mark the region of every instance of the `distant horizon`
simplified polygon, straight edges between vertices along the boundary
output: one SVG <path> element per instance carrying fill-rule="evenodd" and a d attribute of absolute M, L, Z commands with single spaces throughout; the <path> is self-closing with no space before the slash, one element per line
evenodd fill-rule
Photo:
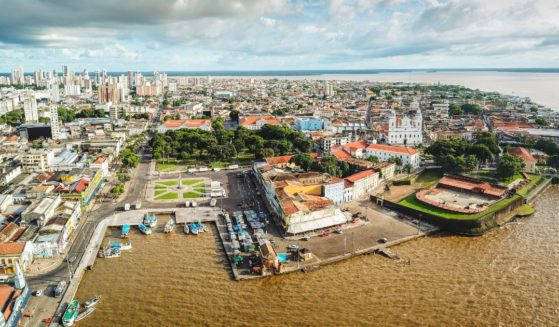
<path fill-rule="evenodd" d="M 370 74 L 398 72 L 450 72 L 454 71 L 471 72 L 502 72 L 535 73 L 559 73 L 559 67 L 544 68 L 532 67 L 517 67 L 493 68 L 376 68 L 354 69 L 265 69 L 245 70 L 241 69 L 201 70 L 113 70 L 99 69 L 99 71 L 105 70 L 110 74 L 114 74 L 127 73 L 128 71 L 150 75 L 155 71 L 168 74 L 171 76 L 183 76 L 178 74 L 194 74 L 191 76 L 203 76 L 207 75 L 214 76 L 250 76 L 243 73 L 256 73 L 257 76 L 289 76 L 339 74 Z M 60 69 L 42 69 L 46 72 L 53 70 L 57 70 L 57 73 L 61 73 L 61 66 Z M 10 75 L 11 71 L 6 72 L 0 72 L 0 76 Z M 35 71 L 24 71 L 25 75 L 33 75 Z M 91 70 L 87 69 L 89 75 L 95 74 L 95 70 Z M 73 71 L 79 75 L 83 69 Z"/>

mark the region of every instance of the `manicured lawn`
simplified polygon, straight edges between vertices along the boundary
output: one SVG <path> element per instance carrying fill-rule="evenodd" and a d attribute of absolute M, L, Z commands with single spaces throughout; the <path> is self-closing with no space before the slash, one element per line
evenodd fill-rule
<path fill-rule="evenodd" d="M 542 177 L 538 175 L 529 174 L 531 181 L 526 185 L 524 187 L 517 191 L 517 195 L 518 194 L 522 196 L 526 196 L 531 187 L 538 182 L 539 182 Z"/>
<path fill-rule="evenodd" d="M 443 176 L 442 172 L 440 170 L 436 169 L 432 169 L 428 170 L 425 170 L 419 175 L 415 181 L 415 183 L 420 183 L 424 187 L 428 187 L 434 184 L 440 180 Z"/>
<path fill-rule="evenodd" d="M 522 175 L 519 173 L 517 173 L 512 176 L 508 178 L 504 178 L 504 179 L 497 176 L 495 171 L 493 170 L 482 170 L 484 171 L 479 171 L 473 172 L 469 175 L 483 181 L 491 183 L 499 183 L 503 185 L 507 185 L 518 179 L 523 179 Z"/>
<path fill-rule="evenodd" d="M 166 193 L 157 197 L 156 196 L 156 200 L 163 200 L 178 199 L 178 193 L 174 192 L 168 192 L 170 193 Z"/>
<path fill-rule="evenodd" d="M 156 189 L 155 192 L 155 196 L 158 196 L 166 192 L 166 190 L 164 189 Z"/>
<path fill-rule="evenodd" d="M 203 182 L 203 180 L 199 179 L 184 179 L 186 180 L 182 180 L 182 185 L 192 185 L 197 184 Z"/>
<path fill-rule="evenodd" d="M 229 166 L 231 164 L 227 162 L 211 162 L 210 164 L 211 168 L 225 168 Z"/>
<path fill-rule="evenodd" d="M 195 187 L 194 190 L 201 193 L 205 193 L 205 187 Z"/>
<path fill-rule="evenodd" d="M 177 163 L 165 162 L 157 162 L 156 165 L 156 170 L 161 171 L 173 171 L 177 169 Z"/>
<path fill-rule="evenodd" d="M 183 198 L 198 198 L 203 197 L 203 195 L 197 192 L 186 192 L 184 193 L 183 194 Z"/>
<path fill-rule="evenodd" d="M 170 180 L 168 181 L 160 181 L 156 183 L 159 184 L 166 186 L 169 186 L 178 185 L 178 180 Z"/>

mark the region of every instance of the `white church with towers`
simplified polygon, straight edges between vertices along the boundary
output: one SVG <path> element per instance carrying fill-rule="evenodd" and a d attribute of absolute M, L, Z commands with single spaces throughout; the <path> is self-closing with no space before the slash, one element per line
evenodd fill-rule
<path fill-rule="evenodd" d="M 384 132 L 385 132 L 384 139 L 386 143 L 396 145 L 403 145 L 410 146 L 422 143 L 423 141 L 423 120 L 420 108 L 415 111 L 415 115 L 402 114 L 398 115 L 392 108 L 388 112 L 388 125 Z"/>

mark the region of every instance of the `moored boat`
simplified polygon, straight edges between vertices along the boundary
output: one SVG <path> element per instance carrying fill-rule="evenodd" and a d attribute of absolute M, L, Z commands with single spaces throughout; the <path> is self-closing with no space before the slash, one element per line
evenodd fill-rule
<path fill-rule="evenodd" d="M 81 320 L 85 318 L 95 311 L 96 308 L 94 307 L 90 307 L 83 311 L 84 312 L 79 313 L 75 320 L 76 322 Z"/>
<path fill-rule="evenodd" d="M 184 225 L 184 232 L 185 234 L 189 234 L 190 230 L 189 226 L 186 222 Z"/>
<path fill-rule="evenodd" d="M 192 223 L 190 226 L 190 230 L 194 235 L 198 235 L 199 231 L 198 227 L 196 223 Z"/>
<path fill-rule="evenodd" d="M 155 227 L 155 226 L 157 223 L 157 218 L 155 214 L 151 215 L 148 213 L 147 212 L 144 218 L 144 224 L 150 227 Z"/>
<path fill-rule="evenodd" d="M 63 315 L 62 320 L 63 326 L 71 326 L 73 325 L 78 314 L 79 301 L 75 300 L 75 299 L 70 302 Z"/>
<path fill-rule="evenodd" d="M 111 242 L 110 245 L 110 247 L 119 249 L 120 250 L 129 250 L 133 247 L 132 246 L 131 242 L 123 243 L 115 242 Z"/>
<path fill-rule="evenodd" d="M 147 235 L 151 234 L 152 232 L 150 227 L 145 225 L 141 223 L 141 224 L 138 225 L 139 228 L 141 232 Z"/>
<path fill-rule="evenodd" d="M 164 233 L 171 233 L 173 231 L 174 227 L 175 224 L 173 219 L 171 218 L 166 224 L 164 228 Z"/>
<path fill-rule="evenodd" d="M 96 296 L 86 301 L 82 304 L 84 308 L 89 308 L 94 306 L 100 301 L 101 297 L 100 295 L 96 295 Z"/>
<path fill-rule="evenodd" d="M 124 238 L 128 237 L 130 229 L 130 225 L 128 224 L 126 224 L 122 226 L 121 235 L 122 238 Z"/>
<path fill-rule="evenodd" d="M 110 246 L 103 249 L 100 249 L 99 253 L 99 257 L 104 258 L 112 258 L 119 257 L 121 256 L 121 252 L 120 248 L 114 247 L 110 247 Z"/>

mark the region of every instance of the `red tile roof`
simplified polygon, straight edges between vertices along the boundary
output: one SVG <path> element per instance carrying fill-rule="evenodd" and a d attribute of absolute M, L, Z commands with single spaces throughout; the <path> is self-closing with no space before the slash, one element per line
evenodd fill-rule
<path fill-rule="evenodd" d="M 360 180 L 372 175 L 376 173 L 376 171 L 372 169 L 368 169 L 370 170 L 366 170 L 353 174 L 345 179 L 353 183 Z"/>
<path fill-rule="evenodd" d="M 265 120 L 267 124 L 275 125 L 279 124 L 279 122 L 275 117 L 271 116 L 246 116 L 242 118 L 241 118 L 239 123 L 244 126 L 245 125 L 252 125 L 256 124 L 257 121 L 261 120 Z"/>
<path fill-rule="evenodd" d="M 516 156 L 520 158 L 524 161 L 531 162 L 537 162 L 537 160 L 533 157 L 529 151 L 522 147 L 513 147 L 508 150 L 508 153 Z"/>
<path fill-rule="evenodd" d="M 98 156 L 94 162 L 94 164 L 100 164 L 104 162 L 106 162 L 104 161 L 108 158 L 104 156 L 99 156 L 99 158 Z"/>
<path fill-rule="evenodd" d="M 206 119 L 183 119 L 181 120 L 168 120 L 164 122 L 164 126 L 168 128 L 178 128 L 182 127 L 193 128 L 198 128 L 202 126 L 206 125 L 210 126 L 211 124 L 210 120 Z"/>
<path fill-rule="evenodd" d="M 498 197 L 504 196 L 508 188 L 504 187 L 498 187 L 484 182 L 453 177 L 445 176 L 439 181 L 438 185 L 447 186 L 457 188 L 476 193 L 480 193 Z"/>
<path fill-rule="evenodd" d="M 289 163 L 289 162 L 292 157 L 291 155 L 287 155 L 283 156 L 278 156 L 265 158 L 266 162 L 271 165 L 284 164 Z"/>
<path fill-rule="evenodd" d="M 19 255 L 24 252 L 23 251 L 25 246 L 25 243 L 9 243 L 4 242 L 0 243 L 0 255 Z"/>
<path fill-rule="evenodd" d="M 82 178 L 77 184 L 74 188 L 74 191 L 80 193 L 84 191 L 86 189 L 89 182 L 88 179 L 84 178 Z"/>
<path fill-rule="evenodd" d="M 405 147 L 394 146 L 382 144 L 372 144 L 366 147 L 368 149 L 387 152 L 394 152 L 398 153 L 411 155 L 416 154 L 419 152 L 411 148 Z"/>
<path fill-rule="evenodd" d="M 332 151 L 332 155 L 338 159 L 351 158 L 351 155 L 344 150 L 338 150 L 333 152 Z"/>

